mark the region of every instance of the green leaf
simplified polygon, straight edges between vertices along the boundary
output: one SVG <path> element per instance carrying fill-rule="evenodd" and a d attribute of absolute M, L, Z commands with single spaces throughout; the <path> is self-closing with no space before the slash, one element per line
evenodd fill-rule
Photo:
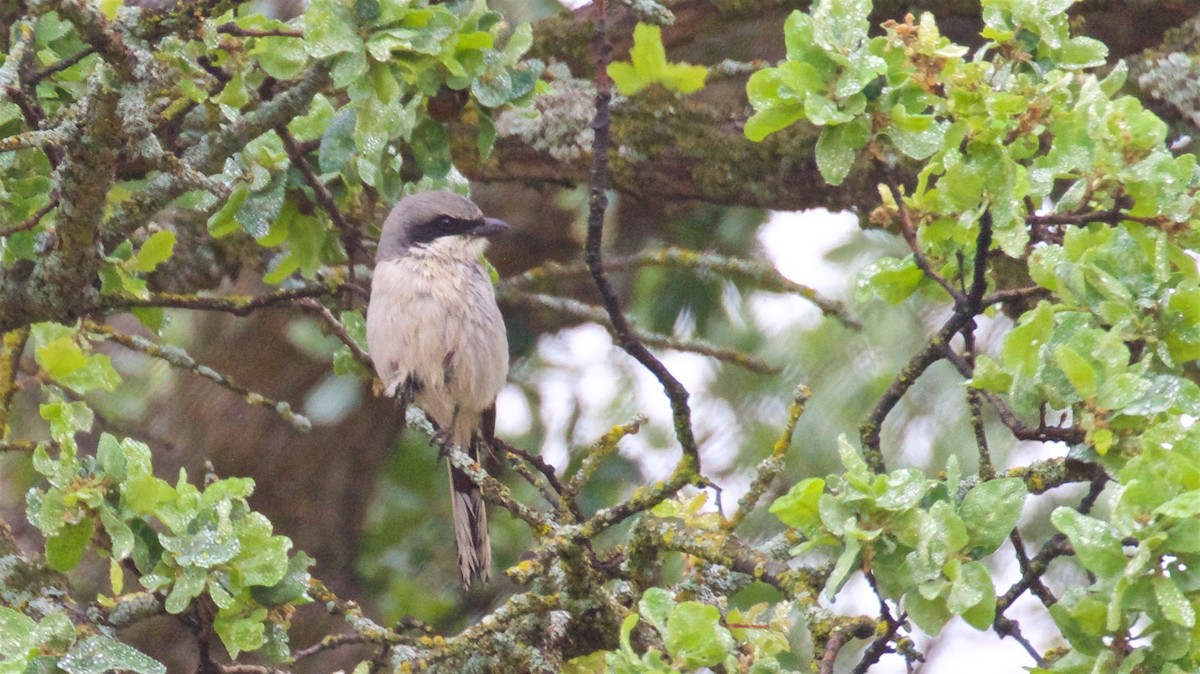
<path fill-rule="evenodd" d="M 304 141 L 320 138 L 335 114 L 335 110 L 333 106 L 325 96 L 317 94 L 310 105 L 308 111 L 305 115 L 293 119 L 287 127 L 297 140 Z"/>
<path fill-rule="evenodd" d="M 1189 629 L 1194 627 L 1196 620 L 1195 609 L 1173 578 L 1157 575 L 1152 580 L 1156 601 L 1164 616 L 1169 620 L 1181 626 Z"/>
<path fill-rule="evenodd" d="M 172 256 L 176 240 L 176 234 L 170 230 L 159 230 L 146 239 L 138 253 L 132 259 L 131 269 L 138 272 L 153 272 L 159 264 L 167 260 Z"/>
<path fill-rule="evenodd" d="M 630 50 L 630 58 L 633 66 L 639 74 L 649 82 L 653 82 L 663 74 L 667 64 L 665 49 L 661 37 L 661 30 L 659 26 L 647 24 L 639 22 L 635 27 L 633 34 L 633 45 Z"/>
<path fill-rule="evenodd" d="M 825 593 L 826 598 L 831 601 L 849 579 L 850 575 L 860 566 L 860 554 L 863 546 L 858 539 L 852 538 L 846 540 L 846 545 L 836 562 L 834 568 L 826 582 Z"/>
<path fill-rule="evenodd" d="M 86 361 L 86 366 L 64 376 L 56 378 L 60 383 L 78 393 L 85 393 L 92 390 L 114 391 L 121 382 L 121 377 L 111 364 L 111 358 L 105 354 L 88 354 Z"/>
<path fill-rule="evenodd" d="M 1014 382 L 1012 376 L 1007 372 L 995 361 L 986 355 L 981 354 L 977 359 L 975 369 L 969 383 L 972 387 L 999 393 L 1007 393 Z"/>
<path fill-rule="evenodd" d="M 1107 61 L 1108 49 L 1105 44 L 1095 39 L 1084 36 L 1078 36 L 1071 39 L 1060 51 L 1058 57 L 1058 66 L 1067 69 L 1081 69 L 1098 67 L 1105 65 Z"/>
<path fill-rule="evenodd" d="M 916 625 L 929 634 L 938 634 L 953 615 L 946 607 L 946 600 L 941 595 L 926 599 L 919 591 L 911 590 L 904 594 L 904 608 Z"/>
<path fill-rule="evenodd" d="M 876 498 L 875 505 L 880 509 L 898 512 L 910 509 L 918 505 L 929 491 L 930 482 L 921 471 L 914 469 L 901 469 L 888 474 L 885 481 L 888 489 Z"/>
<path fill-rule="evenodd" d="M 414 156 L 425 177 L 430 178 L 441 178 L 447 175 L 453 165 L 446 131 L 442 124 L 431 119 L 426 119 L 421 121 L 413 131 L 410 141 Z"/>
<path fill-rule="evenodd" d="M 287 603 L 299 603 L 307 601 L 306 593 L 308 588 L 310 577 L 307 569 L 316 562 L 304 552 L 298 552 L 288 560 L 287 569 L 282 579 L 277 583 L 269 587 L 251 586 L 251 593 L 256 602 L 266 606 L 275 606 Z"/>
<path fill-rule="evenodd" d="M 110 540 L 112 557 L 116 560 L 122 560 L 126 558 L 132 553 L 135 543 L 133 532 L 127 524 L 119 518 L 110 506 L 105 502 L 99 510 L 101 521 Z"/>
<path fill-rule="evenodd" d="M 360 346 L 364 346 L 366 341 L 366 327 L 365 318 L 361 311 L 343 311 L 338 318 L 349 336 Z M 335 375 L 362 375 L 366 374 L 365 370 L 352 355 L 349 348 L 343 345 L 334 353 L 333 362 Z"/>
<path fill-rule="evenodd" d="M 259 66 L 271 77 L 281 80 L 291 80 L 300 74 L 308 64 L 308 55 L 304 47 L 304 41 L 293 37 L 270 36 L 256 38 L 254 48 L 248 53 L 257 59 Z"/>
<path fill-rule="evenodd" d="M 243 182 L 237 184 L 226 203 L 209 218 L 207 225 L 208 233 L 215 238 L 221 238 L 229 235 L 238 230 L 240 226 L 235 216 L 250 194 L 250 188 L 247 183 Z"/>
<path fill-rule="evenodd" d="M 65 611 L 56 611 L 42 618 L 38 625 L 34 635 L 44 646 L 56 650 L 65 650 L 71 647 L 76 640 L 76 632 L 75 625 Z M 4 640 L 1 635 L 0 640 Z"/>
<path fill-rule="evenodd" d="M 63 572 L 69 571 L 77 565 L 89 547 L 94 531 L 94 525 L 91 518 L 85 516 L 80 521 L 73 523 L 67 523 L 60 527 L 55 535 L 47 538 L 45 547 L 47 563 L 54 569 Z"/>
<path fill-rule="evenodd" d="M 668 651 L 674 658 L 683 660 L 689 668 L 710 667 L 720 663 L 735 646 L 732 636 L 720 623 L 720 612 L 716 607 L 689 600 L 678 605 L 672 610 L 667 622 L 667 629 L 664 635 L 664 642 Z"/>
<path fill-rule="evenodd" d="M 967 493 L 957 511 L 967 528 L 971 546 L 976 549 L 976 558 L 993 553 L 1000 546 L 1017 524 L 1027 492 L 1023 481 L 1018 478 L 1003 478 L 980 483 Z"/>
<path fill-rule="evenodd" d="M 667 89 L 685 94 L 692 93 L 703 89 L 708 73 L 708 69 L 702 65 L 680 64 L 669 64 L 661 82 Z"/>
<path fill-rule="evenodd" d="M 667 61 L 659 27 L 639 22 L 634 31 L 632 47 L 630 51 L 631 62 L 617 62 L 609 64 L 607 72 L 622 95 L 635 94 L 651 84 L 659 84 L 668 89 L 682 93 L 691 93 L 703 88 L 708 68 L 696 65 L 673 63 Z"/>
<path fill-rule="evenodd" d="M 944 122 L 937 122 L 932 115 L 909 115 L 905 107 L 898 103 L 891 111 L 891 124 L 887 127 L 886 132 L 898 150 L 913 159 L 922 160 L 929 157 L 942 148 L 945 140 L 945 134 L 948 124 Z"/>
<path fill-rule="evenodd" d="M 808 478 L 796 484 L 784 495 L 774 501 L 768 511 L 775 515 L 785 524 L 801 531 L 810 536 L 820 527 L 819 500 L 825 488 L 825 481 L 820 478 Z"/>
<path fill-rule="evenodd" d="M 353 6 L 355 19 L 360 23 L 372 23 L 379 19 L 381 12 L 379 0 L 354 0 Z"/>
<path fill-rule="evenodd" d="M 124 505 L 139 515 L 147 515 L 156 513 L 160 505 L 172 501 L 175 495 L 174 490 L 164 481 L 149 474 L 142 474 L 131 477 L 121 484 L 121 489 L 124 500 Z"/>
<path fill-rule="evenodd" d="M 967 527 L 958 513 L 945 501 L 936 501 L 926 512 L 916 511 L 920 514 L 918 546 L 908 561 L 919 571 L 931 575 L 938 573 L 949 560 L 957 556 L 970 542 Z"/>
<path fill-rule="evenodd" d="M 203 592 L 207 579 L 205 569 L 195 566 L 188 566 L 183 569 L 183 574 L 176 579 L 164 603 L 164 607 L 169 614 L 176 615 L 180 614 L 190 605 L 191 601 Z"/>
<path fill-rule="evenodd" d="M 356 25 L 349 9 L 337 0 L 314 0 L 304 14 L 304 42 L 309 55 L 318 59 L 324 59 L 334 55 L 349 52 L 361 52 L 363 44 L 356 31 Z"/>
<path fill-rule="evenodd" d="M 803 104 L 797 103 L 791 103 L 762 109 L 753 114 L 746 122 L 744 128 L 744 135 L 753 142 L 760 142 L 772 133 L 779 131 L 805 118 Z"/>
<path fill-rule="evenodd" d="M 87 359 L 81 347 L 75 342 L 73 330 L 56 324 L 43 323 L 34 326 L 34 356 L 39 366 L 50 376 L 56 379 L 67 376 L 87 366 Z M 55 326 L 55 336 L 52 340 L 44 326 Z M 42 332 L 44 336 L 39 337 L 37 328 L 43 328 Z"/>
<path fill-rule="evenodd" d="M 90 431 L 94 418 L 94 413 L 82 400 L 69 403 L 56 398 L 53 402 L 42 404 L 39 408 L 40 416 L 49 422 L 52 439 L 60 445 L 73 451 L 75 446 L 73 440 L 75 433 Z"/>
<path fill-rule="evenodd" d="M 676 604 L 670 592 L 662 588 L 652 588 L 647 589 L 638 603 L 638 613 L 645 620 L 653 626 L 662 634 L 667 634 L 667 622 Z"/>
<path fill-rule="evenodd" d="M 270 587 L 282 581 L 288 569 L 288 558 L 287 553 L 292 544 L 287 537 L 276 535 L 270 535 L 271 525 L 260 513 L 252 513 L 246 519 L 239 523 L 239 540 L 244 553 L 235 560 L 236 568 L 241 572 L 244 584 Z M 254 522 L 256 526 L 250 527 L 249 522 Z"/>
<path fill-rule="evenodd" d="M 815 155 L 818 168 L 824 180 L 831 185 L 840 185 L 848 175 L 857 153 L 857 148 L 853 147 L 846 136 L 847 125 L 837 125 L 823 128 L 816 144 Z"/>
<path fill-rule="evenodd" d="M 864 301 L 874 295 L 891 304 L 898 304 L 912 295 L 925 276 L 916 264 L 912 255 L 904 258 L 883 257 L 863 269 L 857 282 L 856 297 L 859 301 Z"/>
<path fill-rule="evenodd" d="M 630 613 L 623 621 L 620 629 L 619 640 L 622 649 L 628 651 L 632 652 L 631 637 L 633 630 L 639 622 L 639 615 L 636 613 Z"/>
<path fill-rule="evenodd" d="M 979 630 L 986 630 L 991 627 L 995 617 L 996 599 L 994 586 L 985 566 L 981 562 L 973 561 L 962 565 L 947 597 L 946 608 L 952 612 L 961 614 L 967 623 Z"/>
<path fill-rule="evenodd" d="M 233 75 L 223 88 L 217 99 L 221 103 L 235 109 L 239 109 L 246 105 L 249 100 L 249 94 L 245 80 L 243 71 L 239 69 Z"/>
<path fill-rule="evenodd" d="M 22 661 L 31 654 L 28 652 L 38 645 L 34 637 L 37 624 L 32 619 L 6 606 L 0 606 L 0 655 L 7 659 L 18 659 Z"/>
<path fill-rule="evenodd" d="M 338 173 L 355 151 L 354 132 L 356 125 L 357 115 L 355 109 L 347 107 L 336 112 L 333 116 L 321 138 L 318 157 L 318 163 L 320 171 L 325 174 Z"/>
<path fill-rule="evenodd" d="M 214 622 L 214 628 L 233 659 L 237 658 L 241 652 L 257 650 L 263 645 L 265 638 L 265 630 L 262 621 L 267 616 L 267 609 L 261 608 L 253 611 L 249 617 L 245 617 L 224 611 L 219 612 Z"/>
<path fill-rule="evenodd" d="M 1076 552 L 1078 558 L 1085 568 L 1099 576 L 1115 576 L 1123 571 L 1127 562 L 1120 539 L 1114 534 L 1107 523 L 1082 514 L 1072 508 L 1059 507 L 1051 515 L 1051 523 L 1067 536 Z"/>
<path fill-rule="evenodd" d="M 269 182 L 263 189 L 251 192 L 241 205 L 236 214 L 236 218 L 246 232 L 256 238 L 264 237 L 270 232 L 271 226 L 279 216 L 284 203 L 286 182 L 286 172 L 281 171 L 274 174 Z"/>
<path fill-rule="evenodd" d="M 497 135 L 496 129 L 490 115 L 481 111 L 478 118 L 479 128 L 477 140 L 477 150 L 481 159 L 486 160 L 491 154 Z"/>
<path fill-rule="evenodd" d="M 1190 518 L 1200 514 L 1200 491 L 1193 490 L 1185 492 L 1166 501 L 1154 508 L 1153 514 L 1179 518 Z"/>
<path fill-rule="evenodd" d="M 159 537 L 164 548 L 175 555 L 178 563 L 183 566 L 191 565 L 208 568 L 227 562 L 234 558 L 240 550 L 240 545 L 229 523 L 225 521 L 211 524 L 193 533 L 188 533 L 175 536 L 165 535 Z"/>
<path fill-rule="evenodd" d="M 624 95 L 630 95 L 644 89 L 648 84 L 632 64 L 623 62 L 614 62 L 609 64 L 607 72 L 620 93 Z"/>
<path fill-rule="evenodd" d="M 1034 377 L 1037 369 L 1039 350 L 1041 346 L 1049 341 L 1053 326 L 1053 309 L 1049 303 L 1040 303 L 1036 309 L 1021 316 L 1018 326 L 1009 333 L 1002 348 L 1002 361 L 1006 370 L 1019 375 Z"/>
<path fill-rule="evenodd" d="M 130 646 L 101 635 L 94 635 L 77 644 L 59 661 L 58 666 L 70 674 L 104 674 L 111 671 L 127 671 L 142 674 L 166 674 L 167 668 L 162 664 Z"/>

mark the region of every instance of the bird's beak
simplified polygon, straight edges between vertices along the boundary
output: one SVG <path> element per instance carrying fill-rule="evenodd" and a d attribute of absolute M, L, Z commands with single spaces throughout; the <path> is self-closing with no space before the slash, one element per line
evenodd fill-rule
<path fill-rule="evenodd" d="M 499 219 L 489 217 L 484 219 L 484 223 L 471 230 L 471 235 L 479 237 L 489 237 L 506 232 L 510 227 L 508 223 Z"/>

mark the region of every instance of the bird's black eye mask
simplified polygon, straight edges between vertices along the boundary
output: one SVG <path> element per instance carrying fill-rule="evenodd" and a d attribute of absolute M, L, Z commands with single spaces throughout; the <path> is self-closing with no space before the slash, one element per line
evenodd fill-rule
<path fill-rule="evenodd" d="M 441 215 L 433 219 L 411 228 L 409 235 L 409 244 L 428 244 L 439 238 L 446 236 L 465 235 L 484 224 L 484 219 L 461 219 L 446 215 Z"/>

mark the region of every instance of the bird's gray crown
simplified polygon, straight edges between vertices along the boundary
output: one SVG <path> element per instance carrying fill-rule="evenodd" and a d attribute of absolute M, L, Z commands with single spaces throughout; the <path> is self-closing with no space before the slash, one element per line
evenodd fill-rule
<path fill-rule="evenodd" d="M 486 236 L 507 227 L 499 221 L 484 218 L 481 209 L 468 199 L 452 192 L 443 190 L 420 193 L 403 198 L 393 208 L 383 224 L 376 259 L 380 262 L 402 257 L 410 247 L 431 242 L 443 236 L 467 235 Z"/>

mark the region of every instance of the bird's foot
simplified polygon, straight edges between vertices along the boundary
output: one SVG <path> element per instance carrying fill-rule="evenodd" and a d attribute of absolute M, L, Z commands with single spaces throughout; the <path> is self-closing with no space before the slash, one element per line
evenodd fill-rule
<path fill-rule="evenodd" d="M 453 434 L 451 428 L 440 428 L 430 438 L 430 445 L 438 448 L 438 459 L 447 458 L 449 453 L 449 448 L 453 446 Z"/>

